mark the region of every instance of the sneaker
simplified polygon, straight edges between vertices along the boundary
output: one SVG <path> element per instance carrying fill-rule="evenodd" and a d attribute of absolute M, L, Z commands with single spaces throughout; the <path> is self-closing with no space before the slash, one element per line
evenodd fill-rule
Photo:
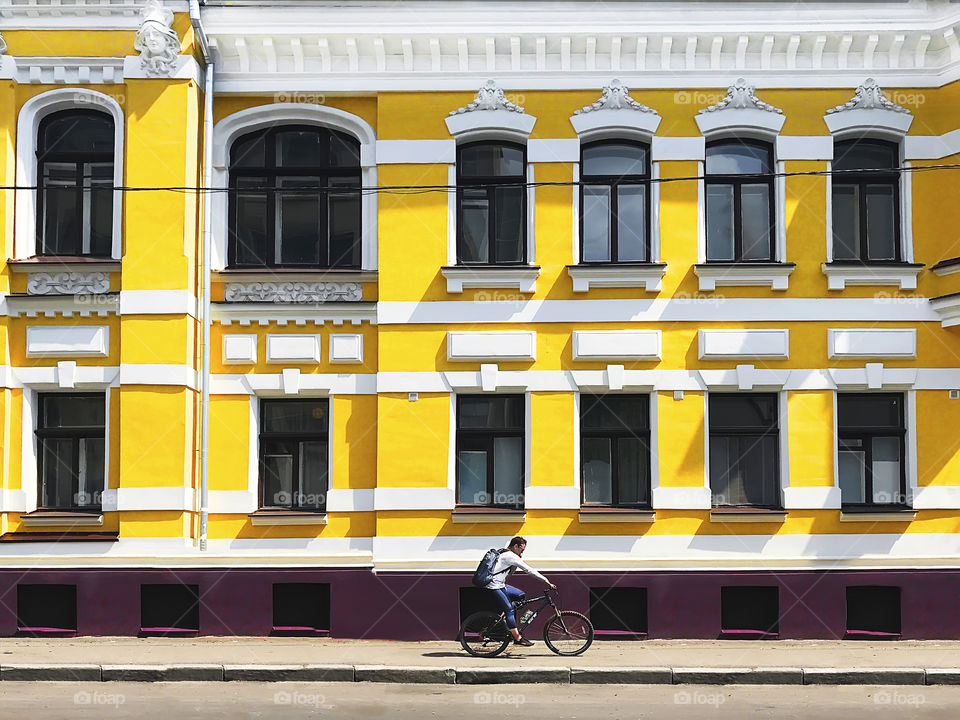
<path fill-rule="evenodd" d="M 521 637 L 521 640 L 515 640 L 513 644 L 519 646 L 529 647 L 534 645 L 534 643 L 525 637 Z"/>

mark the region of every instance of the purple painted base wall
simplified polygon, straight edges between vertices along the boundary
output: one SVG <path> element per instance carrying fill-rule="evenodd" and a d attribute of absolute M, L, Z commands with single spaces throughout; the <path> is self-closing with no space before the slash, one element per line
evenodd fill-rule
<path fill-rule="evenodd" d="M 16 634 L 16 586 L 20 583 L 56 583 L 77 585 L 77 635 L 137 635 L 140 630 L 140 585 L 167 582 L 199 585 L 201 604 L 199 634 L 204 635 L 269 635 L 272 628 L 272 584 L 278 582 L 329 583 L 331 595 L 331 637 L 419 640 L 455 638 L 459 622 L 459 588 L 469 586 L 469 574 L 399 572 L 374 574 L 366 569 L 286 569 L 229 569 L 151 570 L 126 569 L 0 570 L 0 636 Z M 777 585 L 780 589 L 780 638 L 808 639 L 843 638 L 846 630 L 846 587 L 852 585 L 880 585 L 901 587 L 902 635 L 904 639 L 960 639 L 960 571 L 948 570 L 805 572 L 707 572 L 549 573 L 560 589 L 562 607 L 588 613 L 590 587 L 645 587 L 648 593 L 648 638 L 718 638 L 721 630 L 720 587 L 734 585 Z M 513 583 L 531 593 L 540 589 L 536 580 L 520 576 Z"/>

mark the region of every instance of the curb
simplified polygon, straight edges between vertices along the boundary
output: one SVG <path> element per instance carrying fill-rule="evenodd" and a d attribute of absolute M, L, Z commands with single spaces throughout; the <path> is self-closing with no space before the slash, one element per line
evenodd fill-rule
<path fill-rule="evenodd" d="M 250 682 L 364 682 L 426 684 L 461 684 L 465 685 L 549 683 L 553 684 L 700 685 L 960 685 L 960 668 L 832 668 L 768 667 L 472 667 L 355 665 L 231 665 L 209 664 L 159 665 L 74 664 L 54 665 L 24 664 L 0 666 L 0 681 L 113 682 L 245 681 Z"/>

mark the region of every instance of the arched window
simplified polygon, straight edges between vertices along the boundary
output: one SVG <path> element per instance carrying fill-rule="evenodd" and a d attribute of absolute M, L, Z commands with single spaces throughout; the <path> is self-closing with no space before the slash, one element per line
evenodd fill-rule
<path fill-rule="evenodd" d="M 361 193 L 360 144 L 355 138 L 343 133 L 316 126 L 287 125 L 259 130 L 239 137 L 230 148 L 229 266 L 241 267 L 359 268 L 361 263 Z"/>
<path fill-rule="evenodd" d="M 512 143 L 478 142 L 459 146 L 457 150 L 457 192 L 458 262 L 464 264 L 516 264 L 526 262 L 526 190 L 525 186 L 526 154 L 524 146 Z"/>
<path fill-rule="evenodd" d="M 113 243 L 114 121 L 110 115 L 93 110 L 65 110 L 48 115 L 40 122 L 37 139 L 37 178 L 38 192 L 37 233 L 40 240 L 38 251 L 41 255 L 110 257 Z"/>
<path fill-rule="evenodd" d="M 767 143 L 752 141 L 717 141 L 707 145 L 705 169 L 707 250 L 707 261 L 770 261 L 774 259 L 774 227 L 773 168 L 772 147 Z"/>
<path fill-rule="evenodd" d="M 650 177 L 647 146 L 616 140 L 607 140 L 584 145 L 581 156 L 581 262 L 645 262 L 650 259 L 648 227 L 649 223 Z"/>
<path fill-rule="evenodd" d="M 900 262 L 899 145 L 893 142 L 868 139 L 855 139 L 836 142 L 833 161 L 832 196 L 833 257 L 837 261 Z"/>

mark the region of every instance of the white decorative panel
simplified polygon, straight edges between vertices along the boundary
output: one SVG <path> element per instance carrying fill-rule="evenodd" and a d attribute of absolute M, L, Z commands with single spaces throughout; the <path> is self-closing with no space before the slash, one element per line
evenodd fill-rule
<path fill-rule="evenodd" d="M 321 358 L 321 335 L 281 334 L 272 334 L 267 336 L 266 362 L 314 362 L 319 363 Z"/>
<path fill-rule="evenodd" d="M 573 331 L 573 360 L 609 359 L 659 360 L 661 356 L 661 334 L 659 330 L 625 330 L 621 331 Z"/>
<path fill-rule="evenodd" d="M 225 363 L 255 363 L 257 359 L 257 336 L 252 334 L 225 334 L 223 337 L 223 359 Z"/>
<path fill-rule="evenodd" d="M 536 352 L 536 331 L 449 331 L 447 335 L 447 354 L 449 360 L 463 361 L 480 360 L 535 360 Z"/>
<path fill-rule="evenodd" d="M 329 341 L 329 361 L 332 363 L 355 363 L 363 361 L 363 336 L 360 334 L 331 334 Z"/>
<path fill-rule="evenodd" d="M 880 329 L 876 328 L 849 328 L 845 329 L 828 329 L 828 353 L 830 358 L 859 357 L 891 357 L 914 358 L 916 354 L 916 329 L 911 328 Z"/>
<path fill-rule="evenodd" d="M 27 357 L 64 356 L 107 356 L 109 351 L 109 326 L 86 326 L 28 326 L 26 332 Z"/>
<path fill-rule="evenodd" d="M 701 329 L 699 333 L 699 359 L 752 358 L 787 358 L 789 354 L 788 329 L 717 330 Z"/>

